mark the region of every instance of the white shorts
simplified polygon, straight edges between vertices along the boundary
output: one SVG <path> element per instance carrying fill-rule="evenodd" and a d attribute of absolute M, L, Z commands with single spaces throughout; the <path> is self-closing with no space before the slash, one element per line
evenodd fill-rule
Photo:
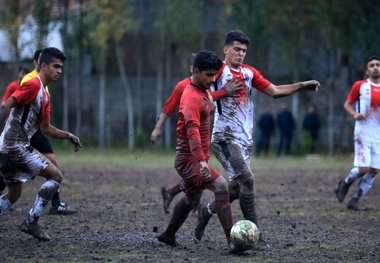
<path fill-rule="evenodd" d="M 250 164 L 250 159 L 252 147 L 246 147 L 236 144 L 232 143 L 228 143 L 222 142 L 223 143 L 212 142 L 211 147 L 216 157 L 228 174 L 229 178 L 229 181 L 231 181 L 242 174 L 244 172 L 248 170 L 251 171 Z"/>
<path fill-rule="evenodd" d="M 363 140 L 358 139 L 358 136 L 354 141 L 355 153 L 354 162 L 354 166 L 361 167 L 369 167 L 377 169 L 380 169 L 380 142 L 366 142 Z"/>
<path fill-rule="evenodd" d="M 28 144 L 17 144 L 10 146 L 4 146 L 0 154 L 0 171 L 1 175 L 7 183 L 18 182 L 24 182 L 37 176 L 43 170 L 47 167 L 49 163 L 47 158 Z"/>

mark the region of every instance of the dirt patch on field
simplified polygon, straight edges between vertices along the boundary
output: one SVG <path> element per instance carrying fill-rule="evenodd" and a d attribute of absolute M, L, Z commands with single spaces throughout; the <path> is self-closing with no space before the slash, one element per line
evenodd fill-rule
<path fill-rule="evenodd" d="M 44 179 L 38 178 L 25 184 L 22 197 L 7 214 L 0 218 L 0 262 L 380 262 L 380 243 L 378 235 L 379 225 L 379 206 L 380 192 L 376 184 L 369 194 L 362 200 L 362 204 L 373 207 L 373 211 L 357 212 L 347 210 L 344 204 L 337 202 L 333 192 L 339 178 L 346 174 L 347 170 L 308 170 L 268 169 L 255 171 L 257 200 L 260 226 L 268 242 L 273 246 L 273 250 L 268 252 L 248 251 L 241 255 L 229 255 L 222 230 L 216 216 L 211 219 L 202 242 L 194 244 L 192 236 L 197 217 L 190 216 L 177 234 L 177 241 L 180 245 L 174 248 L 158 242 L 154 237 L 167 226 L 170 216 L 163 211 L 160 187 L 176 182 L 178 178 L 172 167 L 161 169 L 137 169 L 124 166 L 112 166 L 91 164 L 83 165 L 60 164 L 65 176 L 61 191 L 61 199 L 77 209 L 78 213 L 68 216 L 49 215 L 46 210 L 39 223 L 51 234 L 51 242 L 41 242 L 21 232 L 18 227 L 26 217 L 37 191 Z M 237 203 L 232 204 L 234 220 L 243 219 Z M 202 200 L 211 200 L 212 196 L 206 191 Z M 350 188 L 349 196 L 355 190 Z"/>

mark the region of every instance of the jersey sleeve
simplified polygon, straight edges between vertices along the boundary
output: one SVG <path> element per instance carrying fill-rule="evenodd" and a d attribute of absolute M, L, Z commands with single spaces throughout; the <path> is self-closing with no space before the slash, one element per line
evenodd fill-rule
<path fill-rule="evenodd" d="M 171 95 L 166 102 L 163 108 L 162 112 L 169 116 L 172 116 L 176 108 L 179 106 L 181 98 L 185 88 L 190 84 L 190 78 L 185 79 L 185 80 L 178 82 L 173 91 Z"/>
<path fill-rule="evenodd" d="M 355 82 L 350 91 L 347 97 L 347 99 L 351 104 L 358 100 L 358 99 L 360 95 L 360 88 L 364 81 L 358 81 L 356 82 Z"/>
<path fill-rule="evenodd" d="M 48 103 L 45 107 L 44 110 L 43 119 L 41 120 L 45 121 L 50 122 L 50 117 L 51 107 L 50 100 L 49 98 Z"/>
<path fill-rule="evenodd" d="M 36 78 L 22 84 L 12 95 L 16 100 L 19 105 L 23 105 L 30 104 L 36 97 L 40 89 L 40 84 L 38 78 Z"/>
<path fill-rule="evenodd" d="M 253 73 L 253 77 L 252 82 L 253 87 L 262 92 L 272 83 L 264 77 L 258 70 L 253 67 L 245 65 L 245 67 L 249 68 Z"/>

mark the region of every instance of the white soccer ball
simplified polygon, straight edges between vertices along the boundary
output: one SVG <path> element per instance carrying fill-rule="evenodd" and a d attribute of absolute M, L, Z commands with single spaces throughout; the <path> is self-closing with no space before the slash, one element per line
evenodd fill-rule
<path fill-rule="evenodd" d="M 248 220 L 241 220 L 236 222 L 233 226 L 231 230 L 231 241 L 235 247 L 242 251 L 252 249 L 256 246 L 259 240 L 259 237 L 260 233 L 256 225 L 252 222 Z"/>

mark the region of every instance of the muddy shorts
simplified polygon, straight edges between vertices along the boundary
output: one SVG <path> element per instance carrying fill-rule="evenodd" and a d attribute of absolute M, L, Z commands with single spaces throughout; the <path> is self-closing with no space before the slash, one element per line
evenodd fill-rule
<path fill-rule="evenodd" d="M 53 153 L 53 150 L 49 140 L 47 136 L 44 135 L 40 129 L 38 129 L 35 134 L 31 137 L 30 142 L 31 146 L 33 147 L 41 153 L 44 154 L 49 153 Z"/>
<path fill-rule="evenodd" d="M 4 146 L 0 154 L 0 172 L 5 182 L 9 183 L 18 182 L 26 182 L 27 180 L 35 178 L 43 170 L 48 166 L 48 159 L 43 155 L 28 144 L 16 144 L 11 146 Z"/>
<path fill-rule="evenodd" d="M 252 147 L 246 147 L 236 144 L 232 143 L 220 142 L 212 142 L 211 147 L 213 151 L 215 156 L 221 164 L 228 174 L 229 178 L 229 181 L 231 181 L 243 173 L 244 171 L 251 170 L 250 165 L 250 159 Z"/>
<path fill-rule="evenodd" d="M 356 136 L 355 140 L 354 141 L 355 155 L 354 160 L 354 166 L 361 167 L 371 167 L 376 169 L 380 169 L 380 142 L 370 142 L 363 140 L 361 140 L 359 136 Z"/>
<path fill-rule="evenodd" d="M 211 172 L 211 177 L 207 178 L 203 177 L 200 172 L 200 165 L 198 161 L 192 156 L 187 155 L 179 153 L 177 150 L 175 160 L 175 168 L 177 172 L 182 178 L 180 185 L 180 189 L 186 193 L 190 193 L 195 191 L 199 189 L 204 189 L 203 185 L 210 183 L 216 180 L 220 175 L 219 171 L 218 173 L 214 168 L 209 165 Z"/>

